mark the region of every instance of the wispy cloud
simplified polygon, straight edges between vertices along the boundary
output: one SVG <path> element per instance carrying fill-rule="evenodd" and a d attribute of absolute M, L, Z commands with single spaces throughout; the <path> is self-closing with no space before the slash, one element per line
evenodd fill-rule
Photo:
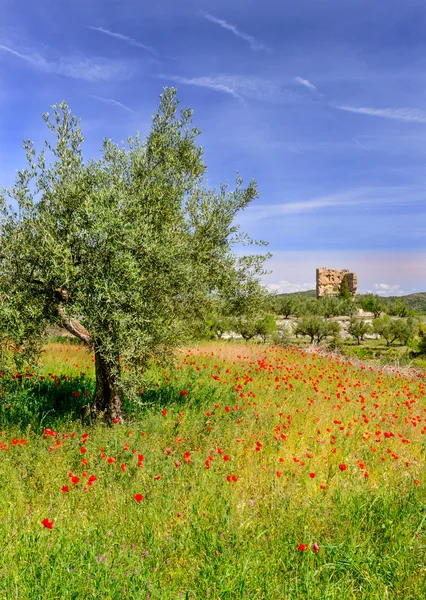
<path fill-rule="evenodd" d="M 271 49 L 266 46 L 260 42 L 253 36 L 240 30 L 235 26 L 222 19 L 220 19 L 210 14 L 206 13 L 201 13 L 202 16 L 207 20 L 229 31 L 239 38 L 249 43 L 250 47 L 254 50 L 265 51 L 271 52 Z"/>
<path fill-rule="evenodd" d="M 6 45 L 0 44 L 0 51 L 7 53 L 25 62 L 34 68 L 46 73 L 57 74 L 72 78 L 94 82 L 129 78 L 133 71 L 132 65 L 127 62 L 112 60 L 96 57 L 89 58 L 80 55 L 71 57 L 62 57 L 56 61 L 48 59 L 37 53 L 27 51 L 23 52 L 12 48 Z"/>
<path fill-rule="evenodd" d="M 249 207 L 241 218 L 251 221 L 265 219 L 277 219 L 284 216 L 317 212 L 322 209 L 339 206 L 343 207 L 358 206 L 362 205 L 365 209 L 373 207 L 383 206 L 384 202 L 388 206 L 405 206 L 409 204 L 424 203 L 425 192 L 422 185 L 406 186 L 362 187 L 346 190 L 305 200 Z"/>
<path fill-rule="evenodd" d="M 344 111 L 360 114 L 379 117 L 388 119 L 397 120 L 403 122 L 409 122 L 426 123 L 426 113 L 418 109 L 408 108 L 402 108 L 398 109 L 390 108 L 377 109 L 366 107 L 358 107 L 343 105 L 336 105 L 334 108 Z"/>
<path fill-rule="evenodd" d="M 137 115 L 137 114 L 134 110 L 120 102 L 115 100 L 115 99 L 106 98 L 94 95 L 90 95 L 89 97 L 96 100 L 122 109 L 135 115 Z"/>
<path fill-rule="evenodd" d="M 261 101 L 276 102 L 284 102 L 293 100 L 296 96 L 293 91 L 285 89 L 283 90 L 273 82 L 259 77 L 234 76 L 226 75 L 205 76 L 193 78 L 160 74 L 159 77 L 173 82 L 207 88 L 220 92 L 228 94 L 242 102 L 246 99 L 253 99 Z"/>
<path fill-rule="evenodd" d="M 318 92 L 318 90 L 316 86 L 308 80 L 298 76 L 296 78 L 295 76 L 295 81 L 306 88 L 312 91 Z"/>
<path fill-rule="evenodd" d="M 220 78 L 207 76 L 205 77 L 193 78 L 189 78 L 178 76 L 172 76 L 160 75 L 159 77 L 163 79 L 167 79 L 177 83 L 181 83 L 185 85 L 189 85 L 211 89 L 217 91 L 228 94 L 244 103 L 244 99 L 231 86 L 224 83 Z"/>
<path fill-rule="evenodd" d="M 87 28 L 101 33 L 120 40 L 132 46 L 136 47 L 141 48 L 153 54 L 156 53 L 155 49 L 150 46 L 148 46 L 129 36 L 120 33 L 114 32 L 104 28 L 96 26 L 88 25 L 87 24 Z"/>

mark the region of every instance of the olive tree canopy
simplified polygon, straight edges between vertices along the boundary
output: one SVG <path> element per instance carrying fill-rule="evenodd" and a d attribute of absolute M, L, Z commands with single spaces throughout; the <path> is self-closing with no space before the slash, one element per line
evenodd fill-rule
<path fill-rule="evenodd" d="M 56 140 L 37 154 L 31 141 L 24 143 L 29 166 L 18 173 L 14 187 L 0 193 L 0 331 L 3 356 L 5 343 L 25 347 L 27 354 L 35 354 L 40 347 L 48 325 L 61 325 L 95 352 L 96 388 L 93 407 L 110 418 L 120 418 L 123 392 L 129 393 L 147 360 L 162 356 L 190 337 L 196 323 L 205 319 L 211 299 L 220 297 L 236 314 L 263 295 L 259 277 L 263 272 L 264 256 L 253 254 L 245 256 L 235 252 L 234 244 L 251 243 L 235 223 L 235 216 L 258 195 L 254 180 L 245 188 L 239 176 L 232 192 L 224 184 L 217 190 L 209 190 L 206 183 L 202 149 L 196 142 L 199 131 L 192 124 L 192 110 L 179 110 L 175 89 L 166 88 L 162 94 L 158 113 L 154 115 L 151 130 L 146 140 L 131 137 L 124 148 L 105 138 L 100 159 L 84 161 L 82 151 L 83 137 L 77 120 L 64 102 L 42 117 Z"/>

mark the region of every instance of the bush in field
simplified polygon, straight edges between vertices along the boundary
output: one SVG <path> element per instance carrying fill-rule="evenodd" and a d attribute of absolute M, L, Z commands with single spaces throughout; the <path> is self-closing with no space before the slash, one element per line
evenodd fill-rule
<path fill-rule="evenodd" d="M 371 294 L 366 294 L 368 295 L 359 296 L 357 301 L 360 308 L 365 311 L 373 313 L 376 318 L 380 316 L 381 313 L 386 311 L 386 304 L 379 296 Z"/>
<path fill-rule="evenodd" d="M 416 329 L 416 325 L 414 319 L 411 318 L 407 319 L 399 318 L 393 319 L 387 315 L 373 319 L 373 326 L 374 332 L 384 339 L 386 340 L 387 346 L 391 346 L 395 341 L 399 340 L 402 344 L 406 344 L 410 338 L 414 336 Z"/>
<path fill-rule="evenodd" d="M 300 335 L 309 337 L 312 344 L 315 340 L 318 344 L 325 338 L 338 335 L 340 331 L 340 327 L 337 321 L 328 321 L 317 315 L 312 315 L 308 316 L 305 316 L 300 319 L 296 327 L 295 332 L 296 336 Z"/>
<path fill-rule="evenodd" d="M 296 314 L 298 302 L 294 296 L 283 296 L 278 298 L 276 302 L 276 313 L 281 316 L 287 319 L 291 316 Z"/>
<path fill-rule="evenodd" d="M 265 317 L 257 322 L 257 333 L 261 338 L 263 342 L 266 342 L 268 337 L 273 336 L 277 330 L 277 326 L 275 318 L 271 315 L 266 315 Z"/>
<path fill-rule="evenodd" d="M 386 313 L 391 316 L 406 317 L 410 316 L 410 310 L 408 306 L 407 306 L 402 298 L 397 299 L 387 303 L 385 310 Z"/>
<path fill-rule="evenodd" d="M 320 302 L 314 298 L 310 298 L 306 299 L 301 297 L 298 301 L 295 311 L 295 314 L 298 318 L 306 316 L 315 315 L 321 315 Z"/>
<path fill-rule="evenodd" d="M 362 318 L 352 317 L 350 321 L 348 329 L 348 333 L 356 340 L 359 346 L 366 335 L 370 334 L 373 330 L 372 326 L 364 320 Z"/>
<path fill-rule="evenodd" d="M 65 103 L 53 107 L 53 117 L 43 116 L 56 141 L 37 156 L 32 142 L 25 141 L 28 168 L 18 172 L 15 187 L 0 194 L 0 347 L 16 345 L 36 355 L 48 325 L 62 326 L 95 352 L 96 390 L 92 407 L 110 419 L 121 418 L 123 393 L 134 391 L 147 362 L 156 358 L 163 359 L 172 348 L 190 338 L 209 313 L 212 297 L 220 297 L 231 312 L 242 314 L 248 301 L 265 296 L 258 278 L 263 272 L 264 257 L 256 255 L 240 257 L 233 252 L 234 244 L 248 241 L 235 224 L 235 217 L 258 195 L 255 181 L 244 188 L 240 177 L 231 193 L 222 185 L 218 191 L 207 189 L 202 149 L 196 142 L 200 130 L 192 126 L 192 111 L 184 109 L 179 112 L 175 89 L 165 89 L 146 141 L 130 138 L 127 146 L 118 146 L 110 140 L 104 140 L 101 159 L 84 162 L 82 151 L 83 138 L 78 122 Z"/>
<path fill-rule="evenodd" d="M 254 318 L 246 317 L 240 317 L 235 319 L 234 324 L 234 328 L 236 333 L 240 335 L 245 341 L 249 341 L 258 335 L 258 322 Z"/>

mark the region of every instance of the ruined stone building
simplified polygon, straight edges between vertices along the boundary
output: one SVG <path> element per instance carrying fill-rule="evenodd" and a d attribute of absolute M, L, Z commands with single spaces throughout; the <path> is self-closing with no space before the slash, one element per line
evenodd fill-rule
<path fill-rule="evenodd" d="M 358 282 L 356 273 L 351 272 L 347 269 L 341 270 L 330 269 L 323 267 L 321 268 L 317 268 L 316 273 L 316 290 L 317 298 L 327 295 L 332 296 L 337 296 L 343 279 L 346 279 L 349 289 L 353 296 L 355 296 Z"/>

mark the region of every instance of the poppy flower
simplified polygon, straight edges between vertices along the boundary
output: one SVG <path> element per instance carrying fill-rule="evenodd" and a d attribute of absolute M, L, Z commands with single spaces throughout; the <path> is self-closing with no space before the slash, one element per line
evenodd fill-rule
<path fill-rule="evenodd" d="M 163 410 L 162 411 L 162 415 L 165 416 L 167 415 L 167 410 L 165 409 Z"/>
<path fill-rule="evenodd" d="M 223 458 L 224 462 L 230 461 L 230 457 L 227 455 L 226 454 Z"/>
<path fill-rule="evenodd" d="M 188 396 L 188 391 L 186 390 L 184 390 L 180 392 L 180 395 L 183 397 Z"/>
<path fill-rule="evenodd" d="M 157 475 L 153 478 L 156 480 L 158 480 L 162 478 L 162 475 L 160 474 L 158 475 Z"/>
<path fill-rule="evenodd" d="M 134 499 L 138 502 L 140 502 L 144 500 L 144 497 L 140 494 L 138 493 L 134 495 Z"/>
<path fill-rule="evenodd" d="M 316 541 L 313 545 L 313 551 L 317 553 L 319 550 L 319 546 L 317 542 Z"/>
<path fill-rule="evenodd" d="M 298 548 L 298 549 L 300 552 L 304 552 L 304 551 L 308 550 L 308 544 L 301 543 Z"/>
<path fill-rule="evenodd" d="M 66 485 L 62 487 L 61 490 L 64 493 L 68 493 L 69 491 L 69 489 L 67 485 Z"/>
<path fill-rule="evenodd" d="M 41 522 L 45 528 L 52 529 L 53 527 L 53 522 L 51 521 L 47 518 L 41 521 Z"/>
<path fill-rule="evenodd" d="M 72 476 L 71 478 L 71 482 L 74 484 L 75 484 L 79 483 L 80 479 L 76 476 Z"/>
<path fill-rule="evenodd" d="M 315 473 L 311 472 L 310 474 L 309 472 L 309 476 L 311 479 L 315 478 L 316 474 L 315 476 Z"/>
<path fill-rule="evenodd" d="M 176 459 L 175 463 L 174 463 L 176 468 L 178 468 L 180 466 L 180 462 L 177 460 Z"/>
<path fill-rule="evenodd" d="M 114 417 L 113 420 L 113 421 L 115 424 L 119 423 L 119 419 Z"/>
<path fill-rule="evenodd" d="M 347 468 L 346 464 L 343 463 L 339 465 L 339 468 L 342 472 L 346 470 Z"/>

